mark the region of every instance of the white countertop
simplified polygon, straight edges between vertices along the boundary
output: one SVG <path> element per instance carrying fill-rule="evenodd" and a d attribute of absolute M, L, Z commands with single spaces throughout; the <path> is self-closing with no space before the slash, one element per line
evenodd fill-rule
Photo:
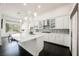
<path fill-rule="evenodd" d="M 35 35 L 25 34 L 24 33 L 21 37 L 20 43 L 21 42 L 27 41 L 35 39 L 44 35 L 43 33 L 36 33 Z"/>
<path fill-rule="evenodd" d="M 23 42 L 35 39 L 44 35 L 44 33 L 35 33 L 34 35 L 23 33 L 19 34 L 15 34 L 12 36 L 20 42 Z"/>

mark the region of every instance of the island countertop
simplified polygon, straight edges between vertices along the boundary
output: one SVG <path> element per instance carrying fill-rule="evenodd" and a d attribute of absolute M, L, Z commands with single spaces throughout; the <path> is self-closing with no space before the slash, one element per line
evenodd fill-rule
<path fill-rule="evenodd" d="M 43 34 L 45 33 L 37 33 L 33 35 L 29 34 L 22 34 L 20 42 L 22 42 L 32 40 L 38 38 L 45 35 Z"/>
<path fill-rule="evenodd" d="M 45 35 L 45 33 L 36 33 L 32 35 L 33 34 L 20 33 L 22 34 L 14 34 L 13 37 L 20 42 L 24 42 L 27 41 L 32 40 Z"/>

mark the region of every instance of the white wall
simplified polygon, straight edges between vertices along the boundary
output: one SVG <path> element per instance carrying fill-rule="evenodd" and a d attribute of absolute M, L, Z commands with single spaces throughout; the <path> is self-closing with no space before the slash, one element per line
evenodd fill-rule
<path fill-rule="evenodd" d="M 0 46 L 1 44 L 1 15 L 0 17 Z"/>
<path fill-rule="evenodd" d="M 72 19 L 72 54 L 73 56 L 77 56 L 77 12 L 76 12 Z"/>
<path fill-rule="evenodd" d="M 78 57 L 79 55 L 79 2 L 78 4 Z"/>
<path fill-rule="evenodd" d="M 70 35 L 69 33 L 70 38 L 69 42 L 70 41 L 69 45 L 70 44 L 69 46 L 71 51 L 71 36 L 72 32 L 71 34 L 72 30 L 72 27 L 71 29 L 72 25 L 72 21 L 69 15 L 69 20 L 70 18 L 69 23 L 69 28 L 70 30 L 69 31 Z M 70 16 L 76 4 L 75 2 L 71 8 L 70 13 L 69 11 Z"/>
<path fill-rule="evenodd" d="M 79 24 L 77 24 L 79 21 L 77 20 L 77 16 L 78 16 L 76 12 L 75 14 L 72 18 L 71 20 L 70 18 L 70 35 L 69 33 L 70 37 L 70 40 L 71 38 L 70 43 L 70 51 L 72 48 L 72 54 L 73 56 L 77 56 L 77 51 L 78 53 L 77 48 L 77 38 L 78 40 L 77 33 L 78 35 L 77 29 L 77 25 Z M 74 3 L 71 9 L 69 14 L 71 15 L 71 13 L 72 13 L 74 8 L 76 5 L 76 3 Z M 71 36 L 72 34 L 72 38 Z M 71 42 L 72 40 L 72 44 Z M 71 47 L 71 45 L 72 45 L 72 46 Z"/>

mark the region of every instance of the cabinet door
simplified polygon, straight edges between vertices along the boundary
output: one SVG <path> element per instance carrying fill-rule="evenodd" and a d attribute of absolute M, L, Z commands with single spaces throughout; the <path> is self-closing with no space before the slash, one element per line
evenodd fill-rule
<path fill-rule="evenodd" d="M 48 35 L 48 39 L 46 41 L 53 43 L 60 44 L 60 45 L 64 45 L 65 44 L 64 39 L 63 40 L 64 35 L 59 33 L 60 34 L 56 33 L 51 33 L 49 34 Z"/>
<path fill-rule="evenodd" d="M 55 33 L 51 33 L 49 34 L 48 35 L 48 41 L 54 43 L 56 42 L 55 37 Z"/>
<path fill-rule="evenodd" d="M 55 28 L 60 29 L 69 29 L 69 20 L 68 16 L 64 16 L 56 18 L 55 22 L 56 24 Z"/>
<path fill-rule="evenodd" d="M 65 29 L 69 29 L 69 20 L 68 16 L 64 16 L 66 17 L 62 17 L 64 18 L 63 21 L 63 28 Z"/>
<path fill-rule="evenodd" d="M 63 35 L 61 34 L 56 34 L 55 37 L 56 43 L 62 45 L 64 45 L 63 39 Z"/>
<path fill-rule="evenodd" d="M 63 29 L 63 17 L 58 17 L 57 19 L 56 17 L 55 24 L 55 28 L 59 29 Z"/>
<path fill-rule="evenodd" d="M 44 41 L 49 41 L 48 37 L 49 35 L 50 34 L 46 34 L 43 38 L 44 38 Z"/>
<path fill-rule="evenodd" d="M 64 44 L 65 46 L 69 46 L 69 35 L 68 34 L 64 34 L 63 38 L 64 42 Z"/>
<path fill-rule="evenodd" d="M 43 27 L 42 21 L 39 21 L 39 29 L 42 29 Z M 38 25 L 38 24 L 37 23 L 37 25 Z"/>
<path fill-rule="evenodd" d="M 50 24 L 49 25 L 51 29 L 54 28 L 55 28 L 55 19 L 50 19 L 49 22 L 50 20 Z"/>

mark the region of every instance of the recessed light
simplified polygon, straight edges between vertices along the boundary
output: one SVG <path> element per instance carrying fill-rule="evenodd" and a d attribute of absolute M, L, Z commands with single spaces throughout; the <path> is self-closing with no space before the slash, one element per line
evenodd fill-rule
<path fill-rule="evenodd" d="M 24 3 L 23 5 L 26 6 L 28 4 Z"/>
<path fill-rule="evenodd" d="M 40 8 L 42 6 L 38 5 L 37 7 Z"/>
<path fill-rule="evenodd" d="M 38 13 L 34 12 L 34 16 L 37 16 L 37 14 Z"/>
<path fill-rule="evenodd" d="M 27 17 L 23 18 L 26 20 L 27 20 Z"/>
<path fill-rule="evenodd" d="M 22 22 L 21 18 L 20 21 L 21 22 Z"/>

